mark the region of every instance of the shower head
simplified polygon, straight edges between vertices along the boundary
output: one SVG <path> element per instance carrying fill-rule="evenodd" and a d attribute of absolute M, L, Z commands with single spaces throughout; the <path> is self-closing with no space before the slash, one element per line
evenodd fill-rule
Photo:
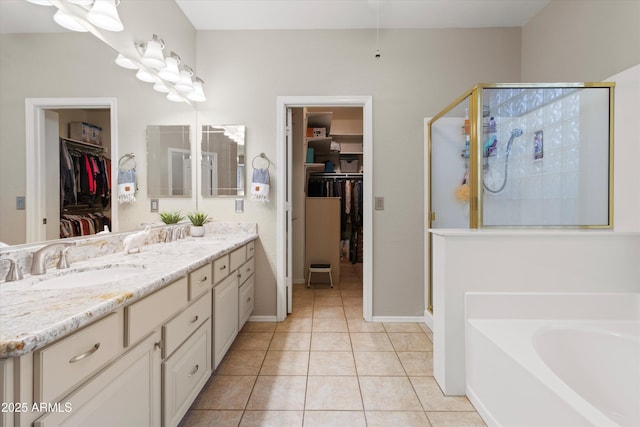
<path fill-rule="evenodd" d="M 523 134 L 523 130 L 518 128 L 516 128 L 511 131 L 511 135 L 509 140 L 507 144 L 506 152 L 507 156 L 509 155 L 511 150 L 511 146 L 515 138 L 519 137 Z"/>

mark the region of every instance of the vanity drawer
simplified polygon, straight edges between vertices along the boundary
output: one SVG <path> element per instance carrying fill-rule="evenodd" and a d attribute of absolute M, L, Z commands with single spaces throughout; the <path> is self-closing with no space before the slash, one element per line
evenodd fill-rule
<path fill-rule="evenodd" d="M 47 347 L 34 353 L 34 402 L 53 402 L 74 385 L 80 382 L 99 369 L 122 351 L 122 311 L 119 310 L 98 321 Z"/>
<path fill-rule="evenodd" d="M 171 284 L 159 290 L 139 301 L 125 308 L 125 344 L 129 346 L 148 334 L 151 330 L 182 309 L 187 305 L 187 287 L 188 281 L 186 277 L 182 277 Z"/>
<path fill-rule="evenodd" d="M 229 264 L 229 256 L 228 254 L 216 259 L 213 263 L 213 274 L 214 284 L 219 283 L 223 279 L 228 276 L 230 271 Z"/>
<path fill-rule="evenodd" d="M 163 340 L 164 344 L 163 353 L 163 358 L 165 358 L 176 350 L 188 337 L 194 331 L 206 320 L 211 316 L 212 301 L 211 290 L 202 296 L 195 302 L 174 318 L 166 323 L 163 327 Z"/>
<path fill-rule="evenodd" d="M 246 260 L 246 247 L 244 246 L 237 249 L 230 253 L 230 271 L 234 271 L 240 267 Z"/>
<path fill-rule="evenodd" d="M 239 283 L 242 284 L 254 273 L 255 266 L 254 265 L 254 259 L 252 258 L 244 264 L 238 269 L 238 273 Z"/>
<path fill-rule="evenodd" d="M 246 246 L 247 255 L 247 259 L 249 259 L 253 257 L 254 256 L 255 242 L 256 241 L 250 241 Z"/>
<path fill-rule="evenodd" d="M 189 281 L 189 300 L 192 301 L 202 294 L 206 292 L 211 288 L 212 282 L 212 267 L 210 263 L 209 263 L 193 271 L 188 275 Z"/>
<path fill-rule="evenodd" d="M 211 322 L 205 322 L 174 355 L 162 364 L 162 374 L 163 392 L 162 413 L 164 427 L 177 425 L 199 393 L 212 372 L 211 361 Z"/>

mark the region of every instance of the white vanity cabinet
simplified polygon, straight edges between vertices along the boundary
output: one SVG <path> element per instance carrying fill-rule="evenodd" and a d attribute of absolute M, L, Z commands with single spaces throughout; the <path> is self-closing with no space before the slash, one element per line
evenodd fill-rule
<path fill-rule="evenodd" d="M 44 415 L 34 422 L 34 427 L 102 426 L 107 427 L 117 426 L 121 427 L 156 426 L 160 424 L 160 373 L 158 369 L 160 362 L 160 352 L 156 346 L 160 339 L 159 331 L 154 331 L 116 360 L 68 396 L 60 401 L 54 411 Z"/>
<path fill-rule="evenodd" d="M 0 396 L 3 401 L 25 402 L 29 407 L 24 413 L 0 414 L 0 427 L 53 426 L 177 426 L 224 356 L 253 309 L 254 278 L 253 241 L 190 270 L 185 275 L 131 303 L 116 309 L 94 322 L 34 351 L 14 358 L 0 359 Z M 34 404 L 48 407 L 34 411 Z"/>

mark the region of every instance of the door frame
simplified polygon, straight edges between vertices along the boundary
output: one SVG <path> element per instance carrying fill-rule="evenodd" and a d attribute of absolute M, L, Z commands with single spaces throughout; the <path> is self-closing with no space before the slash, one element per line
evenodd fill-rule
<path fill-rule="evenodd" d="M 287 109 L 292 108 L 315 107 L 363 107 L 363 269 L 363 316 L 366 321 L 372 321 L 373 284 L 372 275 L 373 253 L 373 142 L 373 103 L 372 96 L 277 96 L 276 117 L 277 121 L 276 132 L 276 143 L 277 169 L 277 209 L 276 242 L 277 255 L 276 264 L 276 309 L 276 316 L 278 321 L 284 320 L 287 315 L 287 280 L 292 281 L 292 277 L 287 278 L 286 261 L 288 243 L 286 233 L 287 212 L 291 210 L 293 206 L 287 206 L 287 199 L 286 195 L 291 186 L 287 189 L 287 184 L 292 178 L 287 167 L 287 157 L 292 150 L 291 138 L 287 138 Z M 292 248 L 288 247 L 288 252 L 291 253 Z"/>
<path fill-rule="evenodd" d="M 25 121 L 26 131 L 25 135 L 26 147 L 26 192 L 25 196 L 26 234 L 26 244 L 45 240 L 46 231 L 41 224 L 46 212 L 44 187 L 46 160 L 45 152 L 46 142 L 44 132 L 44 110 L 59 109 L 110 109 L 111 154 L 112 181 L 117 175 L 118 157 L 117 110 L 117 99 L 110 97 L 102 97 L 98 98 L 25 98 Z M 112 185 L 111 204 L 111 217 L 112 231 L 118 231 L 118 208 L 114 203 L 117 199 L 117 186 Z"/>

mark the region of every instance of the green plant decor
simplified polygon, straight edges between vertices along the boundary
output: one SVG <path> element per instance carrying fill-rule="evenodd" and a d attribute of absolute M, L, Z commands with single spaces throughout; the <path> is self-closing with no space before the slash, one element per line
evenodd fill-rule
<path fill-rule="evenodd" d="M 175 224 L 182 220 L 184 217 L 179 212 L 175 211 L 173 212 L 162 212 L 159 214 L 162 221 L 166 224 Z"/>
<path fill-rule="evenodd" d="M 197 226 L 203 226 L 208 220 L 208 214 L 200 212 L 195 212 L 188 214 L 188 217 L 192 224 L 192 225 Z"/>

